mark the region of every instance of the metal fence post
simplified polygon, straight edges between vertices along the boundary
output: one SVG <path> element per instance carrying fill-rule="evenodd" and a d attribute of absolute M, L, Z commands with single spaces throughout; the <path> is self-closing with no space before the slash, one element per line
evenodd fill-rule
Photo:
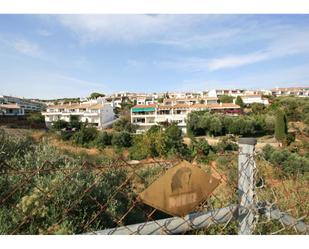
<path fill-rule="evenodd" d="M 254 210 L 255 182 L 254 176 L 256 168 L 256 165 L 253 157 L 255 148 L 256 140 L 255 138 L 239 138 L 239 147 L 238 170 L 239 177 L 238 180 L 239 202 L 239 235 L 247 235 L 252 234 L 253 230 L 255 214 Z"/>

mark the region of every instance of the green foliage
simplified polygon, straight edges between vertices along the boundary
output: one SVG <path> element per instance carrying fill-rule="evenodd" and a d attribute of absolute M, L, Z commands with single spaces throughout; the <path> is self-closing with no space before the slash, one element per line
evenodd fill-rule
<path fill-rule="evenodd" d="M 265 112 L 265 105 L 260 103 L 253 103 L 251 106 L 251 110 L 253 113 L 254 114 L 261 114 Z"/>
<path fill-rule="evenodd" d="M 31 112 L 33 113 L 29 113 L 27 117 L 27 122 L 28 120 L 30 124 L 34 124 L 43 123 L 45 122 L 45 119 L 43 115 L 39 112 Z"/>
<path fill-rule="evenodd" d="M 239 96 L 237 96 L 236 99 L 235 104 L 239 105 L 241 108 L 245 108 L 243 107 L 245 106 L 243 101 L 241 97 Z"/>
<path fill-rule="evenodd" d="M 222 95 L 218 97 L 218 98 L 221 104 L 222 103 L 233 103 L 233 101 L 234 97 L 227 95 Z"/>
<path fill-rule="evenodd" d="M 197 139 L 192 139 L 191 142 L 189 149 L 191 158 L 185 158 L 189 161 L 195 159 L 199 162 L 204 162 L 204 163 L 208 162 L 210 158 L 208 157 L 211 153 L 212 154 L 213 149 L 209 144 L 206 139 L 201 139 L 195 140 Z"/>
<path fill-rule="evenodd" d="M 183 149 L 182 136 L 182 132 L 180 128 L 175 124 L 173 124 L 166 128 L 166 129 L 164 133 L 163 140 L 163 152 L 166 156 L 169 152 L 171 154 L 175 154 Z"/>
<path fill-rule="evenodd" d="M 130 157 L 131 159 L 140 160 L 147 158 L 148 156 L 152 157 L 156 157 L 159 156 L 163 154 L 164 143 L 163 139 L 164 133 L 159 126 L 152 126 L 146 133 L 139 135 L 135 136 L 132 148 L 130 148 Z"/>
<path fill-rule="evenodd" d="M 54 122 L 53 123 L 52 128 L 55 130 L 61 130 L 61 129 L 69 127 L 69 123 L 63 120 L 60 119 Z"/>
<path fill-rule="evenodd" d="M 110 134 L 105 131 L 101 132 L 97 135 L 97 136 L 94 141 L 94 145 L 99 148 L 105 148 L 106 146 L 111 145 L 112 135 L 113 134 Z"/>
<path fill-rule="evenodd" d="M 96 137 L 98 133 L 97 129 L 94 127 L 90 127 L 82 126 L 82 128 L 73 135 L 72 139 L 75 144 L 79 145 L 86 146 L 91 142 L 96 139 Z"/>
<path fill-rule="evenodd" d="M 121 118 L 115 122 L 114 121 L 113 128 L 114 130 L 120 132 L 124 131 L 127 132 L 132 133 L 136 132 L 137 125 L 131 124 L 131 123 L 129 118 L 123 118 L 125 117 Z"/>
<path fill-rule="evenodd" d="M 24 137 L 22 136 L 17 137 L 6 134 L 4 130 L 0 128 L 0 170 L 1 172 L 1 167 L 5 167 L 2 165 L 8 160 L 15 157 L 16 156 L 23 156 L 30 151 L 32 151 L 34 147 L 34 143 L 33 139 L 27 136 Z"/>
<path fill-rule="evenodd" d="M 82 125 L 82 124 L 79 120 L 79 116 L 71 115 L 70 118 L 69 127 L 71 128 L 80 129 Z"/>
<path fill-rule="evenodd" d="M 289 121 L 304 121 L 307 116 L 309 113 L 309 103 L 308 98 L 292 97 L 278 97 L 273 100 L 273 104 L 269 106 L 268 111 L 270 112 L 274 112 L 274 113 L 279 109 L 285 110 L 284 111 L 286 116 Z"/>
<path fill-rule="evenodd" d="M 224 136 L 226 137 L 221 138 L 216 146 L 216 149 L 217 151 L 222 153 L 226 151 L 237 151 L 238 149 L 238 145 L 235 140 L 235 138 L 228 136 Z"/>
<path fill-rule="evenodd" d="M 276 115 L 275 130 L 275 136 L 278 141 L 284 141 L 286 140 L 287 132 L 287 122 L 285 114 L 280 110 L 278 110 Z"/>
<path fill-rule="evenodd" d="M 91 93 L 91 94 L 89 98 L 92 99 L 97 99 L 99 97 L 105 97 L 105 94 L 100 93 L 96 92 L 95 92 Z"/>
<path fill-rule="evenodd" d="M 292 175 L 309 173 L 309 158 L 308 158 L 304 156 L 300 156 L 299 154 L 288 151 L 290 150 L 284 149 L 276 149 L 269 145 L 265 145 L 262 150 L 262 154 L 266 160 L 267 160 L 277 167 L 281 167 L 285 173 Z"/>
<path fill-rule="evenodd" d="M 164 99 L 165 98 L 158 98 L 157 102 L 159 103 L 163 103 Z"/>
<path fill-rule="evenodd" d="M 69 234 L 84 233 L 94 230 L 110 228 L 117 226 L 116 222 L 120 217 L 124 216 L 131 205 L 135 195 L 131 182 L 121 187 L 121 193 L 115 190 L 128 179 L 128 173 L 125 168 L 106 167 L 104 173 L 98 170 L 89 169 L 85 170 L 81 169 L 82 162 L 79 158 L 63 154 L 55 148 L 46 143 L 29 145 L 27 139 L 15 140 L 0 130 L 1 143 L 5 143 L 6 146 L 0 146 L 1 164 L 1 173 L 11 168 L 4 168 L 3 161 L 14 169 L 15 174 L 0 174 L 0 196 L 2 201 L 5 196 L 10 196 L 0 205 L 0 234 L 9 234 L 13 232 L 19 234 Z M 122 220 L 125 225 L 144 221 L 143 211 L 135 209 Z M 97 203 L 107 204 L 101 211 Z M 35 174 L 31 173 L 42 167 L 43 171 Z M 100 215 L 93 220 L 94 216 L 100 211 Z M 15 188 L 21 183 L 25 183 L 21 187 Z M 17 174 L 20 169 L 23 173 Z M 89 222 L 89 226 L 85 225 Z"/>
<path fill-rule="evenodd" d="M 188 116 L 187 125 L 188 133 L 196 136 L 203 135 L 216 135 L 214 136 L 230 134 L 241 135 L 258 135 L 273 134 L 274 130 L 274 119 L 271 115 L 266 115 L 231 116 L 226 115 L 212 114 L 208 112 L 202 112 L 191 112 Z"/>
<path fill-rule="evenodd" d="M 112 145 L 120 148 L 121 147 L 130 147 L 132 144 L 132 136 L 127 132 L 120 132 L 118 133 L 114 133 L 112 137 L 111 143 Z"/>

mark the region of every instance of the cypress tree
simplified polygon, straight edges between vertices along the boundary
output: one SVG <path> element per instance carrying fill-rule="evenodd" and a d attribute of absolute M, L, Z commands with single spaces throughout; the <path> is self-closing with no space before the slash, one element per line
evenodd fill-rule
<path fill-rule="evenodd" d="M 287 133 L 287 122 L 286 117 L 283 111 L 279 110 L 278 111 L 276 115 L 275 130 L 275 138 L 279 141 L 284 141 L 286 139 Z"/>
<path fill-rule="evenodd" d="M 244 107 L 244 103 L 241 97 L 239 96 L 237 96 L 235 103 L 236 104 L 240 106 L 242 109 Z"/>

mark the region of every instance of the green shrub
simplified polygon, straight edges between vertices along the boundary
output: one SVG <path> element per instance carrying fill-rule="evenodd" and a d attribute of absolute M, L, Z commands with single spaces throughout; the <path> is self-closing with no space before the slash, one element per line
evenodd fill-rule
<path fill-rule="evenodd" d="M 99 133 L 94 141 L 94 145 L 99 148 L 104 148 L 109 145 L 111 145 L 112 135 L 113 134 L 110 134 L 105 131 Z"/>
<path fill-rule="evenodd" d="M 126 118 L 122 117 L 124 118 L 121 118 L 115 122 L 113 124 L 113 128 L 114 130 L 119 132 L 123 132 L 123 131 L 131 133 L 135 133 L 136 131 L 137 126 L 131 123 L 130 119 Z"/>
<path fill-rule="evenodd" d="M 69 131 L 61 131 L 60 134 L 61 139 L 65 141 L 67 141 L 71 139 L 73 135 L 73 132 Z"/>
<path fill-rule="evenodd" d="M 238 149 L 238 145 L 235 141 L 235 139 L 228 136 L 224 136 L 226 137 L 221 138 L 216 146 L 217 151 L 223 153 L 221 152 L 230 151 L 237 151 Z"/>
<path fill-rule="evenodd" d="M 132 138 L 130 134 L 131 133 L 125 132 L 120 132 L 118 133 L 114 133 L 112 137 L 111 143 L 113 146 L 120 147 L 130 147 L 132 144 Z"/>
<path fill-rule="evenodd" d="M 74 134 L 72 138 L 74 143 L 78 145 L 86 146 L 96 138 L 98 132 L 96 128 L 94 127 L 82 127 L 81 129 Z"/>
<path fill-rule="evenodd" d="M 270 160 L 271 155 L 275 150 L 276 149 L 272 146 L 268 144 L 266 145 L 262 148 L 262 155 L 263 155 L 265 160 Z"/>
<path fill-rule="evenodd" d="M 149 156 L 149 152 L 147 148 L 136 145 L 132 146 L 129 150 L 129 158 L 133 160 L 141 160 L 145 159 Z"/>
<path fill-rule="evenodd" d="M 55 130 L 60 130 L 64 128 L 67 128 L 69 125 L 69 123 L 63 120 L 60 119 L 54 122 L 53 123 L 52 128 Z"/>

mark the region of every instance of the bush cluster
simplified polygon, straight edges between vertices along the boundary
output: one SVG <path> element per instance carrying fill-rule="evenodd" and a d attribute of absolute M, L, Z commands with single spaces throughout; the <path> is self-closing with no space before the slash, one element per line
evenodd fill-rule
<path fill-rule="evenodd" d="M 217 136 L 229 134 L 240 135 L 258 135 L 273 134 L 274 130 L 275 122 L 274 117 L 269 115 L 261 115 L 239 116 L 230 116 L 217 114 L 213 114 L 207 111 L 197 111 L 189 114 L 187 122 L 187 126 L 188 132 L 194 135 L 212 135 Z"/>
<path fill-rule="evenodd" d="M 272 145 L 267 145 L 262 148 L 262 153 L 265 159 L 270 162 L 277 167 L 281 167 L 283 171 L 287 173 L 288 174 L 292 174 L 292 175 L 309 173 L 309 159 L 308 157 L 300 156 L 299 154 L 291 152 L 287 149 L 277 149 L 271 146 Z"/>

